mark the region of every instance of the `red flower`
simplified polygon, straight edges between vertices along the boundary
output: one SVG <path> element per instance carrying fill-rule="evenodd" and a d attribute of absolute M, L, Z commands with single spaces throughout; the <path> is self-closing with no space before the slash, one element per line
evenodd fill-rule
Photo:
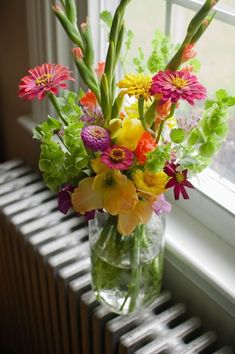
<path fill-rule="evenodd" d="M 97 105 L 97 101 L 96 96 L 92 91 L 88 91 L 81 99 L 80 101 L 81 105 L 82 105 L 92 110 L 94 110 L 95 109 Z"/>
<path fill-rule="evenodd" d="M 184 199 L 189 199 L 189 197 L 185 187 L 194 188 L 192 184 L 187 180 L 187 174 L 188 170 L 178 171 L 177 170 L 178 166 L 180 166 L 179 164 L 169 163 L 168 164 L 164 169 L 164 171 L 170 178 L 165 187 L 165 188 L 169 188 L 174 187 L 174 194 L 175 200 L 178 200 L 181 193 Z"/>
<path fill-rule="evenodd" d="M 145 163 L 147 158 L 146 155 L 149 152 L 153 151 L 156 146 L 157 145 L 155 140 L 152 136 L 151 134 L 146 131 L 141 135 L 141 137 L 138 143 L 137 147 L 135 151 L 135 154 L 139 163 L 142 164 L 144 164 Z"/>
<path fill-rule="evenodd" d="M 71 71 L 68 70 L 68 68 L 58 64 L 43 64 L 32 69 L 28 71 L 30 75 L 23 77 L 19 86 L 19 97 L 28 100 L 32 100 L 37 97 L 40 101 L 44 98 L 47 93 L 57 94 L 59 87 L 63 88 L 67 88 L 67 84 L 63 81 L 70 80 L 75 80 L 70 75 Z"/>

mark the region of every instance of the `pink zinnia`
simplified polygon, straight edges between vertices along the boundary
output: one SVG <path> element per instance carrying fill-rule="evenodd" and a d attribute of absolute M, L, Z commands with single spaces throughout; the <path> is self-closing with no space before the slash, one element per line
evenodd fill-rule
<path fill-rule="evenodd" d="M 182 171 L 178 171 L 179 164 L 169 163 L 168 164 L 164 169 L 164 171 L 170 178 L 165 187 L 165 188 L 169 188 L 174 187 L 174 194 L 175 200 L 178 200 L 181 193 L 184 199 L 189 199 L 189 197 L 185 187 L 194 188 L 192 184 L 187 180 L 187 175 L 188 171 L 186 169 Z"/>
<path fill-rule="evenodd" d="M 161 101 L 165 102 L 169 100 L 173 103 L 177 103 L 181 99 L 186 100 L 189 104 L 194 105 L 194 100 L 200 100 L 206 98 L 206 88 L 198 82 L 197 78 L 189 72 L 184 70 L 178 71 L 173 71 L 168 70 L 164 71 L 161 71 L 153 77 L 150 91 L 151 95 L 157 95 L 160 97 Z"/>
<path fill-rule="evenodd" d="M 68 70 L 68 68 L 58 64 L 50 64 L 46 63 L 36 67 L 28 71 L 30 75 L 23 77 L 19 86 L 19 97 L 20 97 L 26 100 L 32 100 L 37 97 L 40 101 L 44 98 L 47 93 L 57 94 L 59 87 L 63 88 L 67 88 L 67 84 L 63 81 L 70 80 L 75 80 L 70 75 L 71 71 Z"/>
<path fill-rule="evenodd" d="M 102 154 L 101 157 L 101 161 L 109 167 L 109 168 L 113 169 L 126 170 L 131 166 L 133 162 L 134 156 L 133 152 L 126 148 L 117 145 L 113 145 L 105 150 Z"/>

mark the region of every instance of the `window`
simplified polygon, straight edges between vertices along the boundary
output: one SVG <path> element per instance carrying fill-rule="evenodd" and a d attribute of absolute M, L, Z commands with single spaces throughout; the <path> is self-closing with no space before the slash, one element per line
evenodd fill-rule
<path fill-rule="evenodd" d="M 235 146 L 235 128 L 234 119 L 235 113 L 231 111 L 230 126 L 230 134 L 220 154 L 218 154 L 211 167 L 201 174 L 193 183 L 198 188 L 190 193 L 190 201 L 177 202 L 180 207 L 229 243 L 235 247 L 235 241 L 233 235 L 235 207 L 235 162 L 234 158 Z M 222 87 L 228 90 L 231 95 L 235 95 L 235 81 L 231 79 L 235 74 L 233 61 L 235 49 L 235 11 L 234 0 L 221 0 L 216 8 L 217 12 L 216 17 L 196 47 L 199 59 L 202 63 L 202 69 L 199 75 L 200 80 L 209 88 L 209 95 L 217 89 Z M 171 40 L 175 43 L 179 43 L 184 36 L 187 25 L 194 14 L 204 2 L 203 0 L 145 0 L 134 0 L 128 5 L 125 18 L 127 28 L 132 30 L 135 35 L 134 45 L 129 55 L 129 59 L 133 57 L 141 46 L 144 52 L 148 52 L 152 36 L 156 28 L 171 35 Z M 92 12 L 98 27 L 98 13 L 107 8 L 112 12 L 117 5 L 119 0 L 108 1 L 109 5 L 101 1 L 100 8 L 94 10 L 93 1 L 90 0 Z M 103 51 L 100 57 L 103 61 L 105 50 L 105 40 L 104 33 L 100 33 Z"/>

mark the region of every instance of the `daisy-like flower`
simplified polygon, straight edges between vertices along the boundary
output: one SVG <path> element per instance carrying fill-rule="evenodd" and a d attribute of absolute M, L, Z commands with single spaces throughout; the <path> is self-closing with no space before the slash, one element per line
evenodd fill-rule
<path fill-rule="evenodd" d="M 68 87 L 65 81 L 70 80 L 75 81 L 70 75 L 71 71 L 68 70 L 68 68 L 58 64 L 46 64 L 48 63 L 40 65 L 42 66 L 37 66 L 32 69 L 28 71 L 30 75 L 23 77 L 19 86 L 19 97 L 28 100 L 32 100 L 37 97 L 40 101 L 44 98 L 47 93 L 57 94 L 60 87 L 64 89 Z"/>
<path fill-rule="evenodd" d="M 168 180 L 168 176 L 163 172 L 154 173 L 150 171 L 143 171 L 139 169 L 137 169 L 133 174 L 132 178 L 133 178 L 134 183 L 138 191 L 143 192 L 154 195 L 154 196 L 158 196 L 164 192 L 165 188 L 165 186 Z"/>
<path fill-rule="evenodd" d="M 165 187 L 165 188 L 169 188 L 174 187 L 174 194 L 175 200 L 179 200 L 180 195 L 181 193 L 184 199 L 189 199 L 189 197 L 185 187 L 194 188 L 192 184 L 188 181 L 187 176 L 188 170 L 186 169 L 182 171 L 178 171 L 179 164 L 169 163 L 166 167 L 165 165 L 164 171 L 170 178 Z"/>
<path fill-rule="evenodd" d="M 94 125 L 90 126 L 88 126 L 83 128 L 81 132 L 81 138 L 83 142 L 85 147 L 93 151 L 103 151 L 110 146 L 111 142 L 110 136 L 108 131 L 102 127 Z"/>
<path fill-rule="evenodd" d="M 157 95 L 161 97 L 161 101 L 165 102 L 169 100 L 173 103 L 177 103 L 181 99 L 186 100 L 189 104 L 194 105 L 194 100 L 200 100 L 206 98 L 206 90 L 204 86 L 199 83 L 196 77 L 189 72 L 184 70 L 178 71 L 173 71 L 167 70 L 165 71 L 161 71 L 153 77 L 150 91 L 151 95 Z"/>
<path fill-rule="evenodd" d="M 133 152 L 126 148 L 121 146 L 115 145 L 114 145 L 104 150 L 101 156 L 101 161 L 105 164 L 111 169 L 126 170 L 131 166 L 133 162 L 134 156 Z"/>
<path fill-rule="evenodd" d="M 141 74 L 129 74 L 125 75 L 124 79 L 120 81 L 117 85 L 120 89 L 123 89 L 123 94 L 128 94 L 129 96 L 133 96 L 137 98 L 138 99 L 143 97 L 146 101 L 150 96 L 150 95 L 149 91 L 151 87 L 151 78 L 148 76 Z"/>

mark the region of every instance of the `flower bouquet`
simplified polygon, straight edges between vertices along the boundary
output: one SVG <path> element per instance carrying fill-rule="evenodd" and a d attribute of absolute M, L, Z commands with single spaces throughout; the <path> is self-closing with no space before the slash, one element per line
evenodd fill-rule
<path fill-rule="evenodd" d="M 189 24 L 185 39 L 176 49 L 171 46 L 168 39 L 162 35 L 155 40 L 160 42 L 154 48 L 146 65 L 141 65 L 141 61 L 135 60 L 137 72 L 123 74 L 123 78 L 116 80 L 115 71 L 121 57 L 122 66 L 126 66 L 122 54 L 122 43 L 130 47 L 130 31 L 125 30 L 124 21 L 125 8 L 131 0 L 121 0 L 113 17 L 106 11 L 101 15 L 109 31 L 106 61 L 95 65 L 90 24 L 88 20 L 78 28 L 75 0 L 61 0 L 61 5 L 53 6 L 53 10 L 74 45 L 72 53 L 78 72 L 89 90 L 78 93 L 66 90 L 66 81 L 74 80 L 68 68 L 57 64 L 44 64 L 33 69 L 22 80 L 19 87 L 19 96 L 27 100 L 49 98 L 55 109 L 55 117 L 50 116 L 34 129 L 34 137 L 41 141 L 41 152 L 39 167 L 49 188 L 58 193 L 58 209 L 66 214 L 71 207 L 79 215 L 89 220 L 93 287 L 98 299 L 115 312 L 127 314 L 151 303 L 159 293 L 161 285 L 163 257 L 164 213 L 169 212 L 172 206 L 165 200 L 165 193 L 172 187 L 176 201 L 181 197 L 189 199 L 187 188 L 194 188 L 188 178 L 200 172 L 210 164 L 212 156 L 219 150 L 228 131 L 227 109 L 235 104 L 235 98 L 229 96 L 225 90 L 218 90 L 213 99 L 206 99 L 206 89 L 198 80 L 194 73 L 194 47 L 209 25 L 214 16 L 211 11 L 218 0 L 207 0 Z M 183 101 L 190 107 L 200 100 L 199 114 L 195 117 L 189 109 L 187 118 L 177 115 Z"/>

